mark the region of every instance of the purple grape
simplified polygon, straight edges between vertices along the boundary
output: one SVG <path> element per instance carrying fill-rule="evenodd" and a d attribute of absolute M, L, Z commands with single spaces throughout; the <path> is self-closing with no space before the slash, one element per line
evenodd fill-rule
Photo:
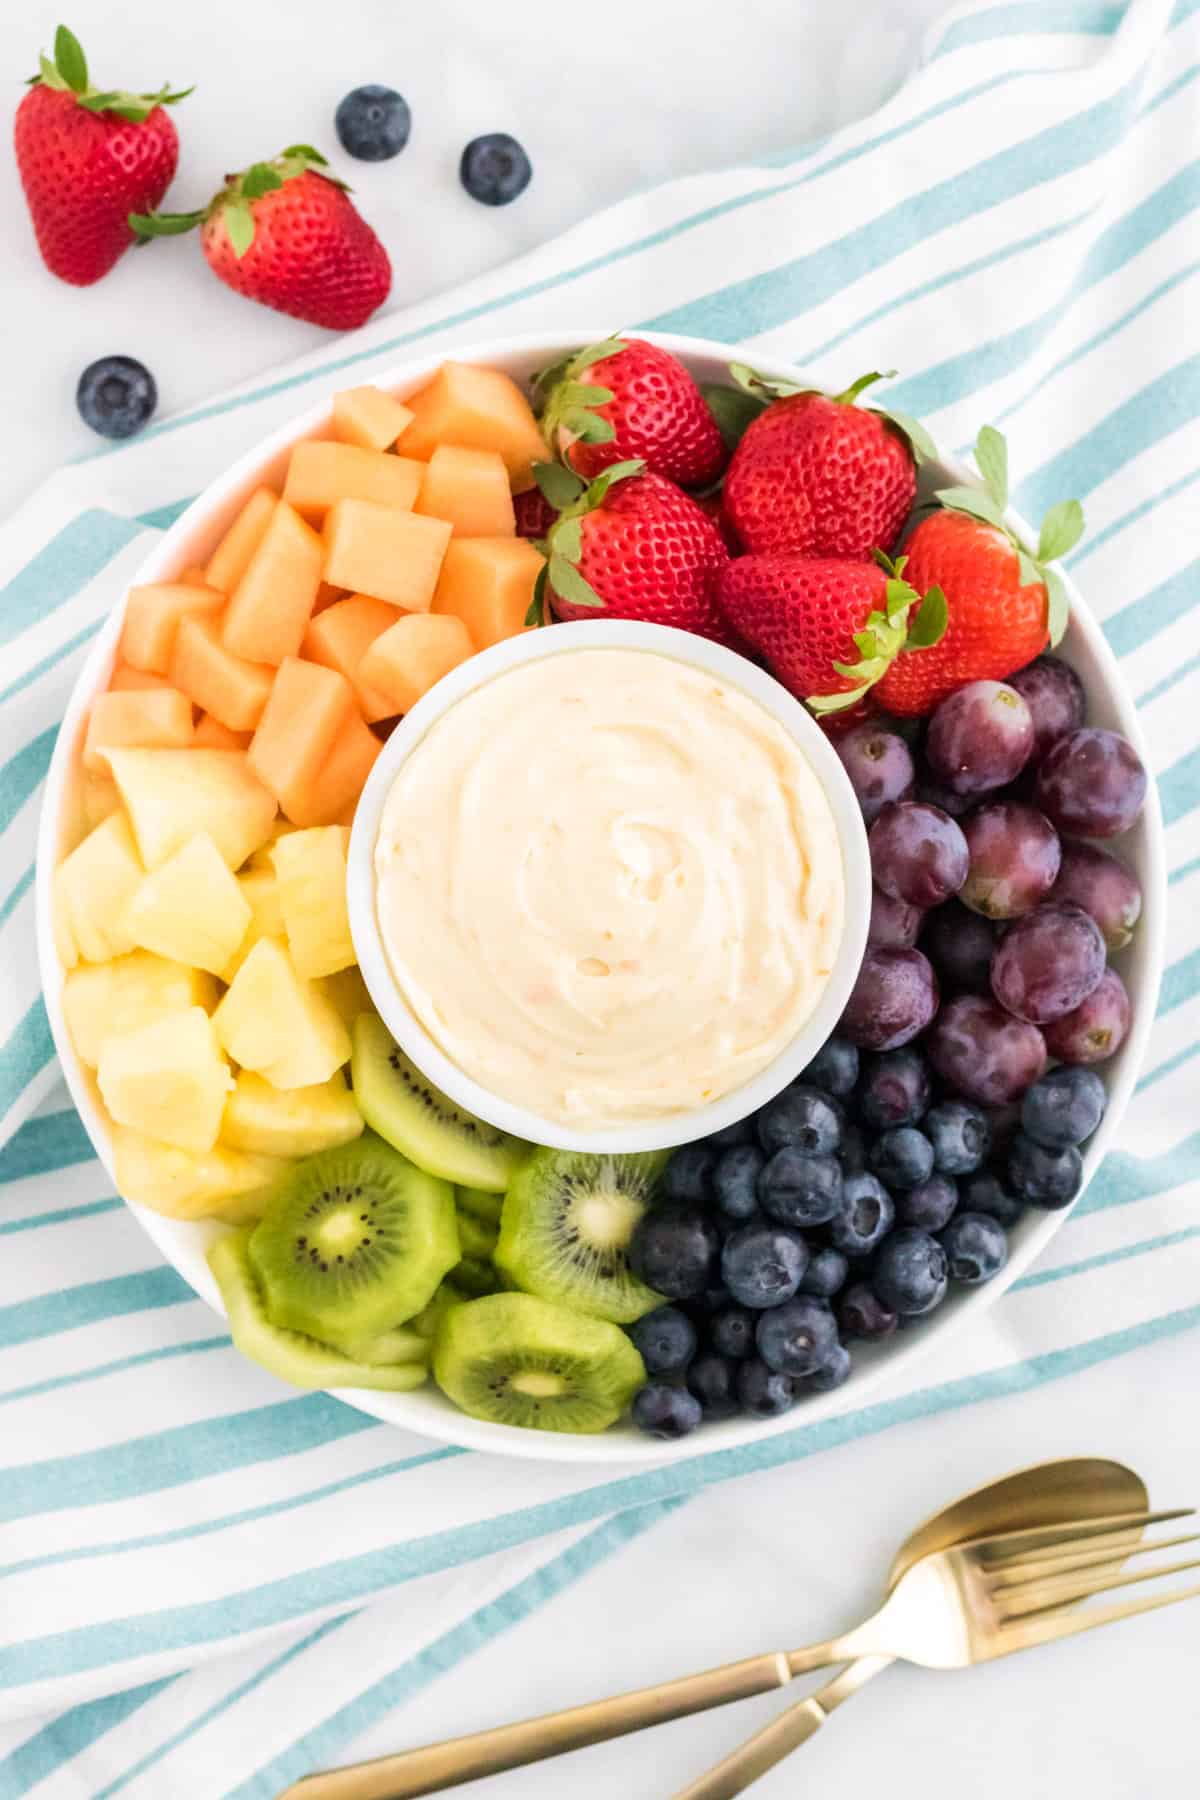
<path fill-rule="evenodd" d="M 1032 717 L 1034 729 L 1033 761 L 1040 762 L 1053 743 L 1079 729 L 1085 720 L 1086 697 L 1083 685 L 1075 671 L 1058 657 L 1047 652 L 1009 678 L 1009 684 L 1024 698 Z"/>
<path fill-rule="evenodd" d="M 1106 1059 L 1115 1053 L 1127 1035 L 1131 1018 L 1131 1003 L 1123 982 L 1115 970 L 1108 968 L 1091 993 L 1077 1008 L 1052 1022 L 1046 1029 L 1045 1037 L 1050 1053 L 1063 1062 L 1074 1064 L 1092 1064 Z"/>
<path fill-rule="evenodd" d="M 883 1051 L 903 1045 L 925 1028 L 937 1012 L 938 988 L 934 972 L 926 957 L 916 949 L 868 949 L 838 1030 L 861 1048 Z"/>
<path fill-rule="evenodd" d="M 886 805 L 870 829 L 869 842 L 874 881 L 885 894 L 923 909 L 939 904 L 961 889 L 968 867 L 968 851 L 961 827 L 943 810 L 914 800 Z"/>
<path fill-rule="evenodd" d="M 933 964 L 942 985 L 952 992 L 968 992 L 990 996 L 990 962 L 995 943 L 995 932 L 989 921 L 979 914 L 969 910 L 956 899 L 927 913 L 921 941 L 923 949 Z"/>
<path fill-rule="evenodd" d="M 1079 905 L 1096 920 L 1110 953 L 1125 947 L 1130 941 L 1142 910 L 1142 889 L 1136 877 L 1115 855 L 1089 844 L 1068 842 L 1062 848 L 1062 858 L 1058 876 L 1050 894 L 1050 899 Z"/>
<path fill-rule="evenodd" d="M 992 957 L 991 974 L 993 994 L 1002 1007 L 1022 1019 L 1041 1025 L 1077 1008 L 1097 986 L 1105 970 L 1106 955 L 1103 937 L 1094 920 L 1079 906 L 1045 903 L 1011 924 L 1001 937 Z"/>
<path fill-rule="evenodd" d="M 975 796 L 968 794 L 955 794 L 946 786 L 924 779 L 917 786 L 915 797 L 921 803 L 935 807 L 956 819 L 965 816 L 974 804 Z"/>
<path fill-rule="evenodd" d="M 868 722 L 855 727 L 835 742 L 835 748 L 855 791 L 865 822 L 869 826 L 886 804 L 906 798 L 911 794 L 914 781 L 914 766 L 909 747 L 902 737 L 878 724 Z"/>
<path fill-rule="evenodd" d="M 868 947 L 907 949 L 915 945 L 925 915 L 922 909 L 884 893 L 877 887 L 873 887 L 867 942 Z"/>
<path fill-rule="evenodd" d="M 1064 834 L 1094 838 L 1112 838 L 1130 828 L 1138 817 L 1145 799 L 1147 777 L 1143 764 L 1127 740 L 1115 732 L 1097 728 L 1081 728 L 1053 745 L 1038 770 L 1035 788 L 1035 803 Z"/>
<path fill-rule="evenodd" d="M 926 1041 L 927 1054 L 937 1073 L 957 1092 L 984 1105 L 997 1106 L 1018 1098 L 1046 1067 L 1046 1045 L 1038 1026 L 1011 1016 L 992 1000 L 972 995 L 961 995 L 942 1008 Z"/>
<path fill-rule="evenodd" d="M 1004 786 L 1016 777 L 1029 758 L 1035 741 L 1032 715 L 1022 696 L 1012 687 L 994 680 L 976 680 L 956 690 L 937 706 L 930 720 L 925 743 L 925 759 L 933 776 L 957 794 L 977 794 Z"/>
<path fill-rule="evenodd" d="M 979 806 L 962 824 L 970 859 L 968 875 L 959 895 L 965 906 L 992 919 L 1011 919 L 1031 911 L 1050 891 L 1060 868 L 1061 848 L 1057 834 L 1045 816 L 1033 808 L 1010 801 L 995 801 Z"/>

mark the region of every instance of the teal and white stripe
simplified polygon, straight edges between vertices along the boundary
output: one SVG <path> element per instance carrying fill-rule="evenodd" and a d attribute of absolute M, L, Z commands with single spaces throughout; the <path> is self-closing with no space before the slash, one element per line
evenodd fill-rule
<path fill-rule="evenodd" d="M 925 66 L 881 112 L 805 150 L 626 201 L 510 267 L 331 345 L 316 357 L 61 471 L 0 534 L 3 735 L 0 768 L 0 1108 L 9 1136 L 0 1171 L 0 1719 L 0 1797 L 214 1795 L 263 1800 L 458 1660 L 707 1483 L 804 1457 L 914 1418 L 1032 1386 L 1200 1323 L 1200 1132 L 1192 1115 L 1200 1028 L 1200 729 L 1194 701 L 1200 658 L 1185 637 L 1196 611 L 1200 462 L 1200 0 L 1040 0 L 962 8 L 931 42 Z M 1121 1140 L 1042 1264 L 956 1340 L 953 1380 L 925 1365 L 915 1387 L 742 1451 L 707 1455 L 665 1471 L 595 1474 L 467 1455 L 387 1428 L 323 1396 L 295 1396 L 235 1357 L 218 1322 L 155 1253 L 106 1183 L 57 1080 L 33 971 L 30 870 L 40 789 L 55 725 L 89 640 L 148 544 L 220 467 L 325 391 L 393 365 L 410 345 L 430 354 L 490 333 L 570 327 L 572 318 L 697 332 L 805 363 L 832 383 L 875 365 L 903 369 L 897 398 L 950 447 L 968 445 L 983 418 L 1004 423 L 1026 515 L 1067 492 L 1084 499 L 1091 529 L 1072 562 L 1139 702 L 1166 816 L 1173 917 L 1159 1019 Z"/>

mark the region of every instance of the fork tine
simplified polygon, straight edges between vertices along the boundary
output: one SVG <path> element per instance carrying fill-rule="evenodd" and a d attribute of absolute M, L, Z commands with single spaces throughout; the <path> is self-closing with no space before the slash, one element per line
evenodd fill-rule
<path fill-rule="evenodd" d="M 1031 1559 L 1032 1553 L 1044 1549 L 1053 1552 L 1089 1539 L 1124 1533 L 1194 1515 L 1195 1508 L 1181 1508 L 1161 1511 L 1140 1511 L 1087 1518 L 1047 1527 L 1032 1527 L 994 1535 L 978 1541 L 974 1548 L 976 1554 L 991 1566 L 1011 1561 Z"/>
<path fill-rule="evenodd" d="M 996 1654 L 1004 1655 L 1074 1635 L 1200 1596 L 1200 1584 L 1173 1593 L 1082 1610 L 1061 1611 L 1006 1622 L 1001 1628 L 1001 1648 Z"/>
<path fill-rule="evenodd" d="M 1012 1563 L 1006 1562 L 994 1572 L 987 1571 L 988 1588 L 997 1593 L 1019 1587 L 1031 1581 L 1045 1580 L 1076 1570 L 1105 1566 L 1118 1567 L 1132 1557 L 1200 1541 L 1200 1533 L 1190 1533 L 1160 1540 L 1149 1540 L 1057 1555 L 1046 1553 Z M 1098 1546 L 1104 1539 L 1095 1536 L 1090 1543 Z M 1123 1532 L 1114 1534 L 1115 1539 L 1124 1536 Z"/>
<path fill-rule="evenodd" d="M 1013 1624 L 1033 1614 L 1096 1594 L 1136 1585 L 1200 1567 L 1200 1558 L 1193 1558 L 1125 1575 L 1113 1573 L 1115 1565 L 1091 1573 L 1085 1572 L 1027 1582 L 1020 1587 L 1006 1590 L 996 1596 L 997 1609 L 1004 1624 Z"/>

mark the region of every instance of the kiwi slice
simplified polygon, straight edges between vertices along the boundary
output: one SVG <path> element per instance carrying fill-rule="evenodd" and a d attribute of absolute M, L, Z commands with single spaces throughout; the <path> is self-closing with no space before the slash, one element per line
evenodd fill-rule
<path fill-rule="evenodd" d="M 248 1246 L 251 1232 L 244 1228 L 217 1239 L 208 1250 L 208 1262 L 220 1289 L 236 1348 L 283 1380 L 303 1388 L 338 1388 L 355 1387 L 403 1391 L 421 1386 L 429 1374 L 426 1357 L 406 1357 L 404 1361 L 369 1363 L 350 1359 L 309 1336 L 277 1326 L 268 1317 L 262 1290 L 251 1262 Z"/>
<path fill-rule="evenodd" d="M 489 1260 L 497 1244 L 499 1230 L 498 1223 L 488 1223 L 460 1207 L 455 1207 L 460 1245 L 463 1256 Z"/>
<path fill-rule="evenodd" d="M 465 1212 L 498 1228 L 501 1216 L 503 1201 L 503 1193 L 458 1185 L 455 1190 L 455 1205 L 460 1215 Z"/>
<path fill-rule="evenodd" d="M 640 1353 L 617 1326 L 522 1293 L 495 1294 L 451 1308 L 440 1320 L 434 1340 L 433 1367 L 438 1386 L 464 1411 L 476 1417 L 513 1426 L 578 1433 L 602 1431 L 619 1418 L 646 1377 Z"/>
<path fill-rule="evenodd" d="M 504 1285 L 492 1262 L 483 1258 L 468 1256 L 459 1261 L 447 1277 L 448 1283 L 466 1297 L 478 1297 L 495 1293 Z"/>
<path fill-rule="evenodd" d="M 605 1155 L 538 1149 L 519 1172 L 504 1198 L 500 1236 L 493 1256 L 497 1266 L 517 1289 L 617 1323 L 630 1323 L 661 1303 L 661 1297 L 637 1278 L 628 1267 L 627 1250 L 631 1235 L 654 1195 L 667 1153 Z"/>
<path fill-rule="evenodd" d="M 359 1140 L 303 1158 L 278 1179 L 262 1218 L 250 1236 L 249 1252 L 271 1323 L 318 1338 L 351 1356 L 411 1317 L 429 1302 L 442 1279 L 461 1257 L 451 1186 L 418 1169 L 383 1140 L 366 1133 Z"/>
<path fill-rule="evenodd" d="M 411 1320 L 405 1329 L 417 1333 L 423 1340 L 426 1356 L 441 1318 L 452 1306 L 463 1304 L 467 1296 L 456 1288 L 448 1281 L 444 1281 L 426 1307 Z"/>
<path fill-rule="evenodd" d="M 504 1192 L 530 1146 L 490 1126 L 457 1106 L 426 1079 L 396 1044 L 378 1016 L 365 1012 L 356 1019 L 353 1030 L 352 1081 L 356 1100 L 369 1125 L 419 1167 L 450 1182 L 494 1192 Z"/>

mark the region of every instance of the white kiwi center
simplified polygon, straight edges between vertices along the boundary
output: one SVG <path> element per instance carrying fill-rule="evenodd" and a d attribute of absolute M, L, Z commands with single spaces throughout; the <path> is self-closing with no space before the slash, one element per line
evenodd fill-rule
<path fill-rule="evenodd" d="M 526 1396 L 537 1399 L 557 1397 L 567 1390 L 567 1382 L 560 1376 L 549 1371 L 529 1370 L 520 1373 L 513 1377 L 510 1384 L 514 1390 Z"/>
<path fill-rule="evenodd" d="M 576 1199 L 572 1208 L 574 1222 L 583 1241 L 600 1251 L 616 1250 L 626 1245 L 644 1210 L 642 1202 L 627 1193 L 615 1188 L 591 1192 Z"/>

